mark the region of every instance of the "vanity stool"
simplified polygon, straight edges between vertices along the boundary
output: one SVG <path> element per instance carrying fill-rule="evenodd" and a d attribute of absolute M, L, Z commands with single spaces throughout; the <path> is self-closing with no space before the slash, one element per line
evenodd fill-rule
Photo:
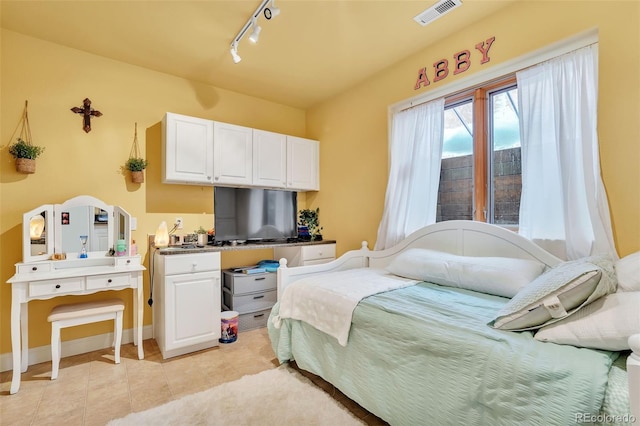
<path fill-rule="evenodd" d="M 114 331 L 115 363 L 120 364 L 120 348 L 122 337 L 124 302 L 118 298 L 91 302 L 60 305 L 53 308 L 47 320 L 51 323 L 52 328 L 51 339 L 52 363 L 52 369 L 51 380 L 56 379 L 58 375 L 61 350 L 61 344 L 60 331 L 62 328 L 108 320 L 114 320 Z"/>

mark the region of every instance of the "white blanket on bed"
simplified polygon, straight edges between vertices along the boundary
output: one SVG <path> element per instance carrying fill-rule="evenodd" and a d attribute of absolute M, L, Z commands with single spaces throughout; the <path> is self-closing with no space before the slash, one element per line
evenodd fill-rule
<path fill-rule="evenodd" d="M 352 269 L 315 275 L 300 280 L 293 283 L 286 288 L 280 301 L 279 314 L 273 317 L 273 323 L 276 328 L 280 328 L 282 319 L 289 318 L 303 321 L 311 325 L 315 328 L 336 338 L 341 346 L 346 346 L 351 324 L 352 314 L 359 301 L 366 297 L 379 293 L 413 285 L 420 281 L 407 279 L 391 274 L 384 270 L 365 268 Z"/>

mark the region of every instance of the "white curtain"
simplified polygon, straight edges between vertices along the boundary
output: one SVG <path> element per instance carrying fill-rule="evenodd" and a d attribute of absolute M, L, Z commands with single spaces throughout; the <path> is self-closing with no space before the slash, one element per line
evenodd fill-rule
<path fill-rule="evenodd" d="M 569 53 L 517 73 L 522 151 L 522 193 L 519 224 L 519 233 L 543 246 L 563 258 L 572 259 L 599 254 L 607 254 L 617 259 L 611 226 L 608 202 L 601 177 L 597 133 L 598 49 L 596 44 Z"/>
<path fill-rule="evenodd" d="M 390 168 L 383 215 L 378 231 L 375 249 L 380 250 L 393 246 L 414 231 L 429 224 L 435 223 L 443 141 L 444 115 L 444 97 L 397 113 L 393 116 L 390 148 Z"/>

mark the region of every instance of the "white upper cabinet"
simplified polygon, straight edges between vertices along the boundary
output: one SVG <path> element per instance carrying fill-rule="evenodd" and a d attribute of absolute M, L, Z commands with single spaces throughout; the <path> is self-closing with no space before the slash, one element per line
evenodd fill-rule
<path fill-rule="evenodd" d="M 163 142 L 163 166 L 162 183 L 249 187 L 280 188 L 295 191 L 319 191 L 319 141 L 312 140 L 226 123 L 167 112 L 162 122 Z"/>
<path fill-rule="evenodd" d="M 261 186 L 277 188 L 286 188 L 287 184 L 286 162 L 287 158 L 287 135 L 253 129 L 253 167 L 254 175 L 253 184 L 257 186 Z"/>
<path fill-rule="evenodd" d="M 203 184 L 213 185 L 213 145 L 214 129 L 213 122 L 214 121 L 171 113 L 166 113 L 162 123 L 163 141 L 163 147 L 162 152 L 164 165 L 162 179 L 162 183 Z"/>
<path fill-rule="evenodd" d="M 287 136 L 287 188 L 301 190 L 319 190 L 319 141 L 290 136 Z"/>
<path fill-rule="evenodd" d="M 239 185 L 241 186 L 252 185 L 253 181 L 253 129 L 241 126 L 226 123 L 214 122 L 213 157 L 214 185 Z"/>

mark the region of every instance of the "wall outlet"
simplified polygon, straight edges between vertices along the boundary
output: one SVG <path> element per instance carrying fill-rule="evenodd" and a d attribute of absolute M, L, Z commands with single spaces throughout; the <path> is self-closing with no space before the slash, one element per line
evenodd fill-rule
<path fill-rule="evenodd" d="M 181 217 L 177 217 L 179 218 L 176 218 L 175 223 L 176 229 L 183 229 L 183 219 Z"/>

